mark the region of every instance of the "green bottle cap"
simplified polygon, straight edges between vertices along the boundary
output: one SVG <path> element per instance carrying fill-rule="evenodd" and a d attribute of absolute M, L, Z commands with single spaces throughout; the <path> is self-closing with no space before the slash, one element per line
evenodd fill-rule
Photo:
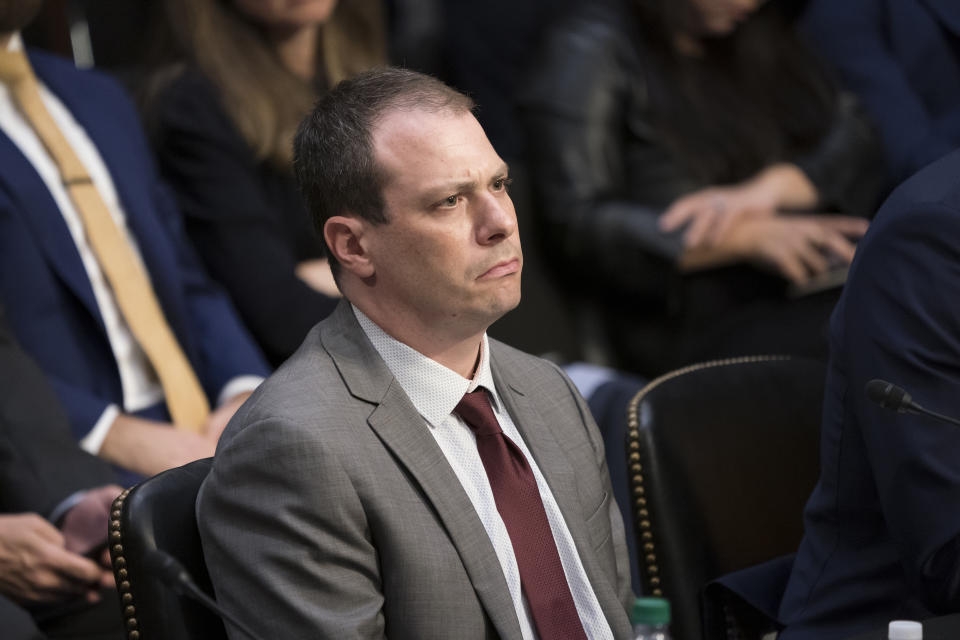
<path fill-rule="evenodd" d="M 670 603 L 666 599 L 649 597 L 640 597 L 635 599 L 632 611 L 631 618 L 633 624 L 662 625 L 668 625 L 671 620 L 671 616 Z"/>

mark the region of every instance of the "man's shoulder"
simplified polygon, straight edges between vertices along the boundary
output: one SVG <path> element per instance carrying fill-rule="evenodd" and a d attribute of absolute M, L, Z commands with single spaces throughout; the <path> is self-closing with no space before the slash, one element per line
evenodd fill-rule
<path fill-rule="evenodd" d="M 892 252 L 917 254 L 918 259 L 936 261 L 948 256 L 952 259 L 953 252 L 937 253 L 931 250 L 931 246 L 937 244 L 954 245 L 960 240 L 960 183 L 956 178 L 960 173 L 960 151 L 955 151 L 926 167 L 899 185 L 881 206 L 866 235 L 859 243 L 856 258 L 851 268 L 851 277 L 855 277 L 859 271 L 885 270 L 906 265 L 902 260 L 891 260 Z"/>
<path fill-rule="evenodd" d="M 46 81 L 78 83 L 93 87 L 100 91 L 104 91 L 109 97 L 128 101 L 128 97 L 126 91 L 120 83 L 107 73 L 94 69 L 83 69 L 76 67 L 71 60 L 55 54 L 30 48 L 28 54 L 31 64 L 39 76 Z M 104 97 L 98 94 L 98 98 Z"/>
<path fill-rule="evenodd" d="M 960 182 L 956 179 L 960 172 L 960 151 L 955 151 L 928 165 L 906 180 L 893 191 L 878 213 L 875 226 L 893 223 L 901 216 L 922 215 L 927 211 L 935 212 L 952 211 L 960 212 Z"/>
<path fill-rule="evenodd" d="M 955 178 L 960 172 L 960 152 L 955 152 L 928 166 L 903 183 L 890 195 L 877 214 L 864 238 L 859 242 L 855 258 L 831 324 L 835 342 L 842 336 L 844 345 L 856 335 L 875 330 L 889 337 L 892 316 L 905 312 L 914 317 L 923 305 L 942 306 L 944 293 L 956 286 L 956 265 L 960 255 L 960 186 Z M 861 353 L 851 351 L 851 357 L 861 358 Z"/>
<path fill-rule="evenodd" d="M 231 423 L 224 435 L 229 438 L 237 432 L 254 424 L 262 422 L 280 422 L 292 425 L 314 425 L 320 430 L 342 423 L 342 418 L 353 412 L 361 402 L 351 395 L 331 356 L 323 346 L 319 336 L 319 327 L 314 327 L 298 350 L 260 385 Z"/>
<path fill-rule="evenodd" d="M 561 368 L 552 361 L 527 353 L 491 338 L 489 341 L 491 353 L 491 364 L 502 379 L 508 383 L 522 386 L 523 390 L 537 396 L 544 394 L 554 397 L 558 394 L 571 395 L 575 388 Z"/>
<path fill-rule="evenodd" d="M 37 75 L 46 86 L 68 108 L 84 127 L 88 127 L 93 123 L 109 123 L 109 128 L 97 127 L 103 136 L 103 130 L 115 131 L 120 138 L 136 141 L 140 150 L 146 149 L 146 142 L 142 136 L 140 118 L 132 99 L 124 86 L 109 74 L 95 69 L 79 69 L 69 60 L 47 52 L 30 49 L 28 53 L 30 61 Z M 96 138 L 88 128 L 87 133 Z"/>
<path fill-rule="evenodd" d="M 550 361 L 523 351 L 491 337 L 488 340 L 492 358 L 497 364 L 519 367 L 528 372 L 541 372 L 545 375 L 559 374 L 560 369 L 556 364 Z"/>

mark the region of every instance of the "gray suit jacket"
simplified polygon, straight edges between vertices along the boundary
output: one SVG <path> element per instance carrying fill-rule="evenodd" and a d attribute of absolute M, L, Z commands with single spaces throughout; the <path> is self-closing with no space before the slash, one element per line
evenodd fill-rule
<path fill-rule="evenodd" d="M 345 301 L 333 315 L 312 330 L 297 353 L 271 377 L 237 413 L 221 439 L 210 475 L 200 491 L 197 510 L 205 557 L 219 602 L 265 638 L 436 638 L 521 640 L 521 631 L 496 553 L 462 486 L 424 422 L 361 329 Z M 614 502 L 600 435 L 583 400 L 558 367 L 491 340 L 491 366 L 499 393 L 553 491 L 577 547 L 588 578 L 617 638 L 632 637 L 626 611 L 632 597 L 622 520 Z"/>

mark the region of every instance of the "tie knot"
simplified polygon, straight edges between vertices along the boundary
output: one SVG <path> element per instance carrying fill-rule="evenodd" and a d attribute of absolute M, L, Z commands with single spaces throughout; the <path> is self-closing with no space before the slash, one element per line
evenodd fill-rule
<path fill-rule="evenodd" d="M 478 436 L 497 434 L 501 432 L 500 426 L 496 419 L 484 388 L 479 388 L 472 392 L 465 394 L 454 410 L 474 432 Z"/>
<path fill-rule="evenodd" d="M 0 81 L 13 85 L 18 84 L 33 77 L 33 72 L 25 54 L 22 50 L 12 51 L 7 50 L 5 51 L 0 51 Z"/>

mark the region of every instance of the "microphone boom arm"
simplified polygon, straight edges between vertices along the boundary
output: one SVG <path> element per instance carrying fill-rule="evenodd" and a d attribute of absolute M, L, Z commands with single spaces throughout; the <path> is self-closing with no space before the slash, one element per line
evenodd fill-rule
<path fill-rule="evenodd" d="M 908 413 L 930 417 L 960 427 L 960 420 L 926 409 L 912 400 L 911 395 L 903 388 L 881 379 L 873 379 L 866 384 L 865 391 L 868 398 L 882 408 L 900 413 Z"/>

